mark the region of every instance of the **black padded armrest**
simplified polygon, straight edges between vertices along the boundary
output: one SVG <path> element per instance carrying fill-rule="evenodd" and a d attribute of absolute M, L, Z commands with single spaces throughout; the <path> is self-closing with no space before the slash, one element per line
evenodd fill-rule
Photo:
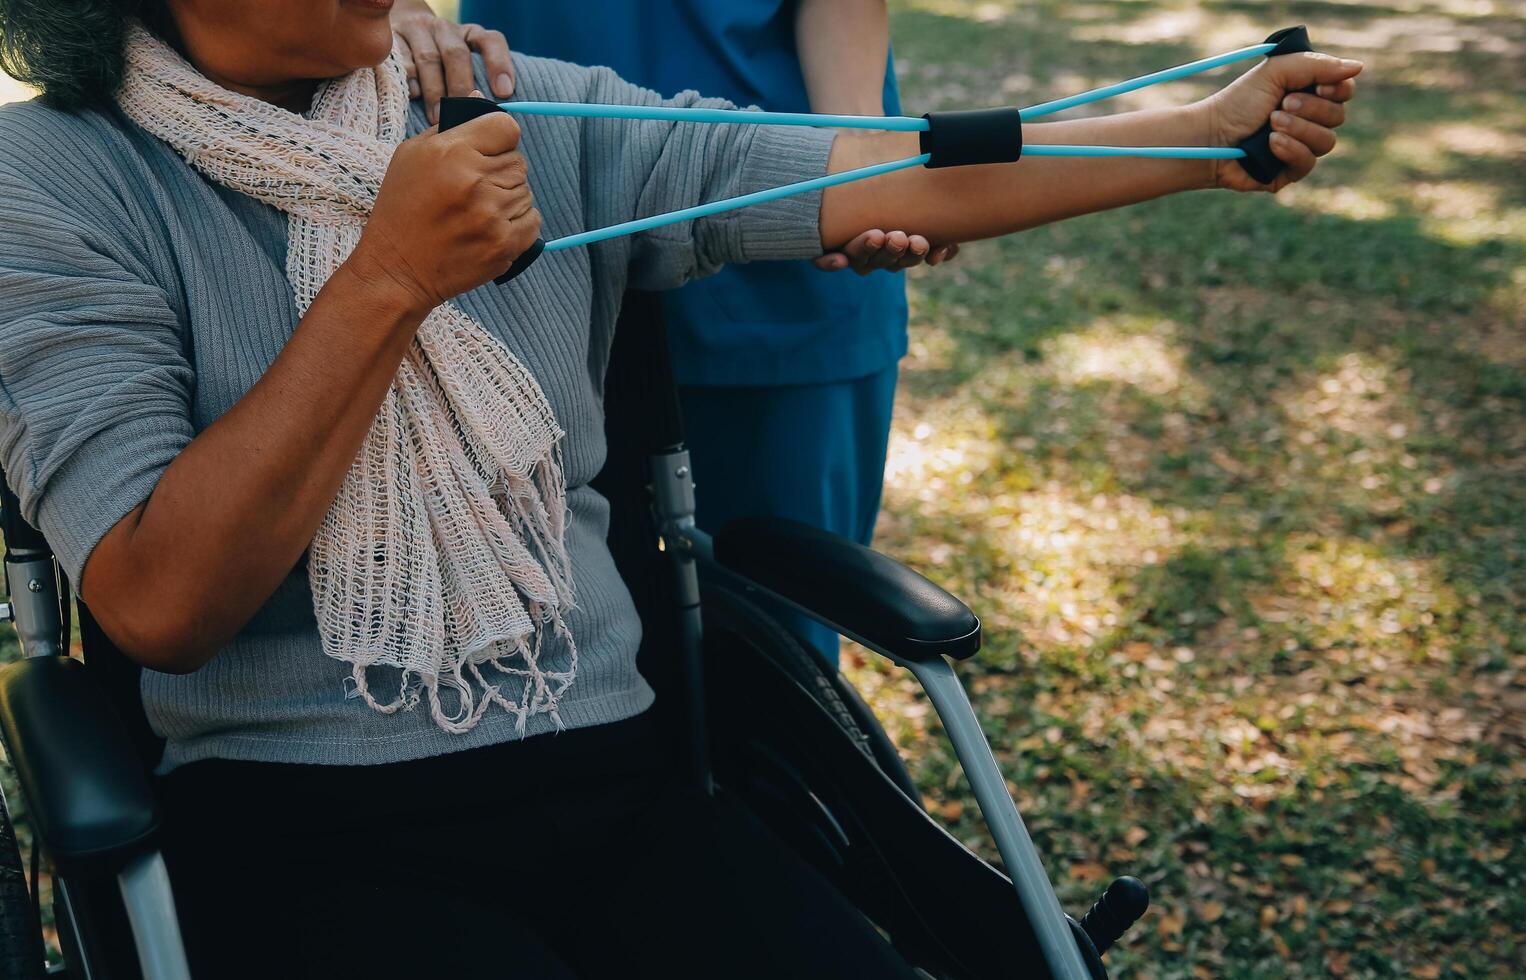
<path fill-rule="evenodd" d="M 890 558 L 840 536 L 804 524 L 776 518 L 744 518 L 729 523 L 714 538 L 714 556 L 721 565 L 805 609 L 909 662 L 925 661 L 941 655 L 964 660 L 979 651 L 981 639 L 980 621 L 961 601 L 925 577 Z"/>
<path fill-rule="evenodd" d="M 110 701 L 82 663 L 65 657 L 41 657 L 18 661 L 0 671 L 0 726 L 11 763 L 15 767 L 35 830 L 52 859 L 64 874 L 110 868 L 138 851 L 158 826 L 158 810 L 148 775 Z"/>

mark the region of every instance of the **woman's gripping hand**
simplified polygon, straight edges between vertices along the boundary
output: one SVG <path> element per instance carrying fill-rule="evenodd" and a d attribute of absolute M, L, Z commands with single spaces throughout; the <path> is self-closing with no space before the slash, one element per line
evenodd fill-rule
<path fill-rule="evenodd" d="M 1208 145 L 1232 146 L 1256 132 L 1270 118 L 1272 129 L 1270 150 L 1286 167 L 1270 185 L 1255 181 L 1236 160 L 1215 161 L 1214 185 L 1237 191 L 1276 191 L 1309 175 L 1319 158 L 1329 153 L 1337 143 L 1335 129 L 1345 122 L 1345 104 L 1353 98 L 1363 62 L 1317 53 L 1297 53 L 1270 58 L 1200 104 L 1209 128 Z M 1317 88 L 1313 94 L 1299 91 L 1312 85 Z"/>
<path fill-rule="evenodd" d="M 408 310 L 421 314 L 502 274 L 538 237 L 542 223 L 528 181 L 526 160 L 518 150 L 519 125 L 507 113 L 491 113 L 440 134 L 434 128 L 403 142 L 395 152 L 360 241 L 346 266 Z"/>

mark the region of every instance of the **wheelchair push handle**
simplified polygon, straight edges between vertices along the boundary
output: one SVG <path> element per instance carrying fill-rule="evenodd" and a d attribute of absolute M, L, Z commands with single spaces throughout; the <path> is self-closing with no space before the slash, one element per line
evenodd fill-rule
<path fill-rule="evenodd" d="M 1285 168 L 1284 163 L 1271 151 L 1270 140 L 1272 129 L 1270 120 L 1249 137 L 1237 144 L 1237 148 L 1243 151 L 1245 155 L 1240 161 L 1241 166 L 1253 179 L 1263 184 L 1271 184 Z M 1304 24 L 1276 31 L 1267 38 L 1265 43 L 1277 45 L 1265 54 L 1269 58 L 1287 54 L 1315 51 Z M 1311 85 L 1298 91 L 1309 94 L 1316 94 L 1317 85 Z"/>
<path fill-rule="evenodd" d="M 485 98 L 460 97 L 442 98 L 440 105 L 438 131 L 443 132 L 489 113 L 502 111 L 498 104 Z M 514 279 L 525 271 L 544 253 L 546 245 L 544 238 L 538 236 L 530 247 L 519 256 L 506 271 L 493 280 L 495 284 L 502 285 Z"/>

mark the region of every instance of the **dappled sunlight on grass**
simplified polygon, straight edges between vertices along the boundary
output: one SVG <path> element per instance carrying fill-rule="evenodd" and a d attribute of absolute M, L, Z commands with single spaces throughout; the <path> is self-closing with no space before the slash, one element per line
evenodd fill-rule
<path fill-rule="evenodd" d="M 1372 357 L 1354 353 L 1342 356 L 1334 369 L 1312 378 L 1289 397 L 1281 399 L 1284 410 L 1290 420 L 1302 427 L 1294 438 L 1299 442 L 1311 445 L 1321 442 L 1321 427 L 1368 438 L 1399 440 L 1407 434 L 1404 422 L 1395 420 L 1395 379 L 1390 367 Z"/>
<path fill-rule="evenodd" d="M 1441 178 L 1452 172 L 1458 157 L 1471 157 L 1507 161 L 1526 161 L 1526 152 L 1520 151 L 1520 143 L 1526 138 L 1514 133 L 1480 127 L 1465 130 L 1461 139 L 1456 139 L 1457 132 L 1445 126 L 1396 127 L 1382 142 L 1382 153 L 1389 163 L 1407 166 L 1417 173 Z"/>
<path fill-rule="evenodd" d="M 1328 187 L 1293 185 L 1279 194 L 1277 200 L 1282 206 L 1338 216 L 1358 221 L 1380 220 L 1392 217 L 1397 213 L 1396 204 L 1391 200 L 1382 198 L 1359 187 Z"/>
<path fill-rule="evenodd" d="M 1004 3 L 993 0 L 912 0 L 901 5 L 906 8 L 923 11 L 945 17 L 953 17 L 981 23 L 990 23 L 996 21 L 1011 19 L 1018 15 L 1018 4 L 1008 2 Z"/>
<path fill-rule="evenodd" d="M 1379 51 L 1399 56 L 1417 53 L 1448 54 L 1471 48 L 1492 54 L 1515 55 L 1519 47 L 1510 39 L 1493 32 L 1488 24 L 1462 26 L 1445 17 L 1394 15 L 1376 17 L 1358 25 L 1321 25 L 1318 32 L 1320 42 L 1333 48 Z"/>
<path fill-rule="evenodd" d="M 1276 398 L 1286 422 L 1286 477 L 1306 502 L 1317 505 L 1331 516 L 1321 526 L 1333 530 L 1336 515 L 1344 514 L 1347 522 L 1368 518 L 1385 522 L 1373 532 L 1385 536 L 1406 534 L 1411 528 L 1404 512 L 1438 508 L 1455 475 L 1442 461 L 1444 446 L 1464 438 L 1462 416 L 1445 405 L 1417 403 L 1410 369 L 1395 370 L 1379 356 L 1344 354 L 1333 369 L 1291 384 Z"/>
<path fill-rule="evenodd" d="M 1285 652 L 1318 657 L 1335 679 L 1370 684 L 1376 689 L 1408 688 L 1414 681 L 1404 669 L 1406 662 L 1432 662 L 1449 669 L 1448 635 L 1462 606 L 1456 592 L 1446 584 L 1433 560 L 1393 556 L 1376 544 L 1348 539 L 1296 534 L 1288 539 L 1281 573 L 1248 601 L 1266 630 L 1280 636 Z"/>
<path fill-rule="evenodd" d="M 912 274 L 913 322 L 878 543 L 965 598 L 988 626 L 985 652 L 961 668 L 999 759 L 1069 908 L 1079 911 L 1114 874 L 1138 873 L 1151 885 L 1155 908 L 1111 966 L 1129 977 L 1515 976 L 1526 938 L 1522 787 L 1526 772 L 1526 350 L 1526 188 L 1521 182 L 1526 24 L 1510 5 L 1483 0 L 1055 4 L 904 0 L 893 5 L 904 98 L 916 108 L 1037 101 L 1244 43 L 1288 22 L 1307 21 L 1323 46 L 1370 60 L 1339 149 L 1310 180 L 1278 197 L 1202 195 L 1089 218 L 968 249 L 954 266 Z M 851 648 L 844 661 L 908 755 L 931 809 L 975 849 L 995 854 L 934 718 L 905 674 Z M 1175 99 L 1200 96 L 1234 72 L 1174 87 Z"/>
<path fill-rule="evenodd" d="M 963 418 L 945 416 L 937 425 L 928 421 L 919 422 L 910 432 L 894 431 L 890 443 L 885 474 L 887 487 L 896 490 L 904 489 L 923 500 L 934 501 L 959 486 L 972 482 L 976 471 L 993 462 L 1004 451 L 990 437 L 988 429 L 977 413 L 965 412 Z"/>
<path fill-rule="evenodd" d="M 1526 241 L 1526 207 L 1510 207 L 1503 203 L 1501 190 L 1493 184 L 1455 181 L 1427 182 L 1414 184 L 1413 195 L 1418 210 L 1425 215 L 1424 228 L 1441 240 L 1467 245 L 1507 236 Z"/>
<path fill-rule="evenodd" d="M 1042 348 L 1044 360 L 1051 366 L 1055 379 L 1065 384 L 1077 384 L 1092 381 L 1114 381 L 1135 386 L 1155 395 L 1168 395 L 1192 381 L 1184 370 L 1184 351 L 1174 342 L 1175 328 L 1170 322 L 1131 319 L 1126 323 L 1115 321 L 1101 323 L 1083 331 L 1066 333 L 1045 342 Z"/>
<path fill-rule="evenodd" d="M 997 663 L 1019 653 L 1009 649 L 1014 641 L 1022 642 L 1021 656 L 1043 657 L 1046 653 L 1066 657 L 1106 642 L 1128 614 L 1118 586 L 1141 570 L 1167 561 L 1184 539 L 1184 514 L 1170 512 L 1134 495 L 1098 495 L 1080 500 L 1055 484 L 1032 492 L 993 500 L 992 515 L 981 529 L 1006 558 L 1003 580 L 989 584 L 982 605 L 993 628 L 1012 630 L 1012 636 L 992 639 Z"/>
<path fill-rule="evenodd" d="M 1479 157 L 1516 160 L 1526 164 L 1526 134 L 1471 122 L 1456 121 L 1439 123 L 1416 134 L 1421 140 L 1444 147 L 1451 153 Z"/>
<path fill-rule="evenodd" d="M 1269 32 L 1263 21 L 1241 12 L 1234 12 L 1197 5 L 1181 6 L 1156 4 L 1135 19 L 1114 20 L 1102 19 L 1078 26 L 1071 36 L 1083 41 L 1104 41 L 1129 45 L 1143 45 L 1165 43 L 1190 45 L 1187 61 L 1259 43 Z M 1170 64 L 1162 64 L 1148 70 L 1167 68 Z"/>
<path fill-rule="evenodd" d="M 1293 185 L 1278 197 L 1284 206 L 1365 221 L 1389 218 L 1403 213 L 1418 216 L 1420 230 L 1440 241 L 1469 246 L 1505 236 L 1526 242 L 1526 206 L 1521 206 L 1521 189 L 1490 180 L 1460 180 L 1455 177 L 1460 160 L 1479 159 L 1496 166 L 1526 168 L 1526 136 L 1484 126 L 1438 125 L 1412 128 L 1400 127 L 1382 141 L 1382 154 L 1386 168 L 1405 168 L 1410 176 L 1381 197 L 1363 184 L 1335 187 Z M 1364 148 L 1347 140 L 1340 151 L 1360 153 Z"/>

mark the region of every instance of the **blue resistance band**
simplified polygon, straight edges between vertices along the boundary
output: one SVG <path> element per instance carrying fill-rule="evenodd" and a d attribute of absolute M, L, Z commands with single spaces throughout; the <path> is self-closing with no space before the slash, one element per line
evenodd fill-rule
<path fill-rule="evenodd" d="M 925 132 L 931 127 L 927 118 L 823 114 L 695 107 L 644 106 L 611 104 L 523 101 L 498 103 L 499 107 L 514 114 L 524 115 L 669 121 L 718 124 L 776 125 L 909 132 Z M 1263 43 L 1214 56 L 1056 100 L 1020 109 L 1021 118 L 1025 121 L 1109 98 L 1146 87 L 1183 78 L 1229 64 L 1267 54 L 1278 46 L 1273 43 Z"/>
<path fill-rule="evenodd" d="M 441 101 L 440 131 L 500 109 L 521 115 L 667 121 L 695 123 L 798 126 L 921 133 L 923 153 L 905 159 L 853 169 L 545 241 L 539 239 L 495 282 L 504 283 L 521 273 L 543 253 L 560 251 L 919 166 L 935 167 L 1014 161 L 1021 155 L 1040 157 L 1113 157 L 1239 160 L 1253 178 L 1269 184 L 1283 167 L 1269 149 L 1270 123 L 1236 147 L 1121 146 L 1022 144 L 1021 122 L 1210 70 L 1247 59 L 1313 50 L 1304 27 L 1300 26 L 1276 32 L 1264 42 L 1026 108 L 928 114 L 921 118 L 770 112 L 757 110 L 524 101 L 496 103 L 486 99 L 448 98 Z"/>

